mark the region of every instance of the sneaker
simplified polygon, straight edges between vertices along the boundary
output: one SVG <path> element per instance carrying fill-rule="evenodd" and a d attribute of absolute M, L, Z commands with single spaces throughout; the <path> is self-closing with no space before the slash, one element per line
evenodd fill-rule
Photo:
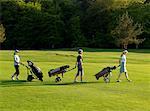
<path fill-rule="evenodd" d="M 128 80 L 128 82 L 132 82 L 132 80 Z"/>
<path fill-rule="evenodd" d="M 117 80 L 116 82 L 121 82 L 121 80 Z"/>
<path fill-rule="evenodd" d="M 74 82 L 75 83 L 77 83 L 76 79 Z"/>
<path fill-rule="evenodd" d="M 14 80 L 14 77 L 12 75 L 11 80 Z"/>

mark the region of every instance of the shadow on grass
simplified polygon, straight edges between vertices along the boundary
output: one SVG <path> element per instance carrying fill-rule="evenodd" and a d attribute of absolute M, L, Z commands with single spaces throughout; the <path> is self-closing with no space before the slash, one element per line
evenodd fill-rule
<path fill-rule="evenodd" d="M 48 83 L 48 81 L 43 82 L 37 81 L 27 82 L 29 81 L 23 80 L 17 80 L 19 81 L 15 80 L 14 81 L 12 80 L 2 80 L 4 81 L 0 81 L 0 87 L 9 87 L 24 86 L 70 86 L 71 84 L 71 86 L 75 85 L 79 85 L 92 84 L 103 83 L 105 82 L 98 81 L 84 82 L 75 82 L 77 83 L 72 82 L 68 82 L 62 83 L 63 82 L 58 83 L 52 82 Z"/>
<path fill-rule="evenodd" d="M 5 84 L 9 83 L 14 84 L 20 84 L 26 82 L 26 80 L 2 80 L 1 82 L 0 80 L 1 84 Z"/>
<path fill-rule="evenodd" d="M 17 86 L 23 86 L 28 82 L 25 80 L 4 80 L 0 81 L 0 86 L 4 87 Z"/>
<path fill-rule="evenodd" d="M 121 52 L 124 50 L 122 49 L 103 49 L 89 48 L 85 48 L 84 50 L 84 48 L 82 49 L 86 52 Z M 146 54 L 150 53 L 150 49 L 128 49 L 129 52 L 138 53 L 148 53 Z"/>
<path fill-rule="evenodd" d="M 48 85 L 50 86 L 53 85 L 51 86 L 56 85 L 60 86 L 71 85 L 82 85 L 89 84 L 102 83 L 98 81 L 99 82 L 94 82 L 96 81 L 92 82 L 75 82 L 77 83 L 72 82 L 62 83 L 55 83 L 45 84 L 43 85 Z"/>
<path fill-rule="evenodd" d="M 106 49 L 92 48 L 81 48 L 85 51 L 83 52 L 119 52 L 123 50 L 120 49 Z M 46 50 L 44 51 L 78 51 L 79 48 L 64 48 L 60 49 L 56 49 Z"/>
<path fill-rule="evenodd" d="M 145 53 L 150 54 L 150 49 L 131 49 L 128 51 L 135 53 Z"/>
<path fill-rule="evenodd" d="M 93 48 L 89 48 L 83 47 L 82 50 L 83 48 L 84 52 L 121 52 L 124 50 L 122 49 L 105 49 Z M 129 52 L 138 53 L 150 53 L 150 49 L 129 49 Z M 79 48 L 64 48 L 60 49 L 56 49 L 46 50 L 44 51 L 78 51 Z M 57 54 L 56 52 L 56 55 L 60 55 L 62 54 Z M 40 50 L 43 51 L 45 50 Z M 73 56 L 75 55 L 70 55 Z"/>
<path fill-rule="evenodd" d="M 19 85 L 24 84 L 28 81 L 24 80 L 4 80 L 0 81 L 0 86 L 11 85 Z"/>

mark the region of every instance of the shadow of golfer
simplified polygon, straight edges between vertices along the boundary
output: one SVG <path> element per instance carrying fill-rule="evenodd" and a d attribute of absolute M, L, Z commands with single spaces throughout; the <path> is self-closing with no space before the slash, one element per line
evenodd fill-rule
<path fill-rule="evenodd" d="M 71 85 L 69 86 L 80 85 L 93 84 L 104 83 L 100 81 L 96 81 L 84 82 L 75 82 L 77 83 L 72 82 L 68 82 L 62 83 L 63 82 L 58 83 L 45 81 L 43 82 L 39 82 L 35 81 L 29 82 L 26 80 L 4 80 L 0 81 L 0 86 L 5 87 L 9 87 L 24 86 L 64 86 Z"/>
<path fill-rule="evenodd" d="M 57 86 L 61 85 L 59 86 L 68 85 L 82 85 L 89 84 L 102 83 L 98 81 L 98 82 L 93 81 L 95 82 L 92 81 L 90 82 L 74 82 L 60 83 L 55 83 L 43 84 L 46 85 L 54 86 L 59 85 Z"/>
<path fill-rule="evenodd" d="M 13 85 L 14 86 L 22 85 L 26 83 L 28 81 L 24 80 L 1 80 L 0 82 L 0 86 L 5 86 L 9 87 Z"/>

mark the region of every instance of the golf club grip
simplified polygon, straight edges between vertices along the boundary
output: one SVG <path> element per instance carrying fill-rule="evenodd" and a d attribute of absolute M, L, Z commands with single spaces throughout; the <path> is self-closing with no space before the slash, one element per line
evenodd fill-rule
<path fill-rule="evenodd" d="M 117 68 L 120 67 L 120 63 L 117 67 Z"/>
<path fill-rule="evenodd" d="M 65 72 L 68 72 L 75 69 L 75 67 L 71 69 Z"/>
<path fill-rule="evenodd" d="M 28 66 L 22 63 L 20 63 L 20 64 L 28 69 L 30 69 Z"/>
<path fill-rule="evenodd" d="M 25 66 L 26 66 L 26 65 L 20 62 L 20 65 Z"/>

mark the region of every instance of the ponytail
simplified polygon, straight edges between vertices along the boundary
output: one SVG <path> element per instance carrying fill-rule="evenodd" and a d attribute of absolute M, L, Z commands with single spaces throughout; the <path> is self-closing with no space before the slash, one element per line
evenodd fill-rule
<path fill-rule="evenodd" d="M 123 52 L 121 55 L 121 58 L 124 54 Z"/>

